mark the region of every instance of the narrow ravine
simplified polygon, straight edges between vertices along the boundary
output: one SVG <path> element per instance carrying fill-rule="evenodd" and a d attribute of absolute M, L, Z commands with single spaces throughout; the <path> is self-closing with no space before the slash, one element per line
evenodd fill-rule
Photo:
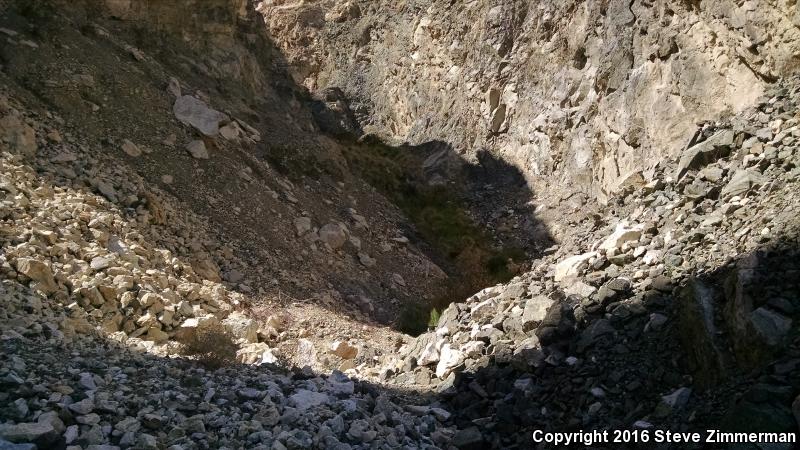
<path fill-rule="evenodd" d="M 442 449 L 615 448 L 788 450 L 796 448 L 800 421 L 800 292 L 798 259 L 800 227 L 800 79 L 794 74 L 800 39 L 795 3 L 610 0 L 606 2 L 437 1 L 287 0 L 122 1 L 8 0 L 0 8 L 0 449 Z"/>

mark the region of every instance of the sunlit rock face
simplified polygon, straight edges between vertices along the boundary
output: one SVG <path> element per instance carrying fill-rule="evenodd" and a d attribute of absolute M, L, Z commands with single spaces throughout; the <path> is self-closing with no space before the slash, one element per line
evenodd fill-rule
<path fill-rule="evenodd" d="M 444 140 L 469 157 L 481 149 L 489 149 L 521 169 L 533 183 L 559 184 L 585 192 L 602 201 L 623 186 L 647 182 L 650 168 L 665 157 L 677 155 L 696 132 L 698 121 L 724 119 L 752 105 L 768 84 L 796 69 L 800 38 L 795 4 L 785 1 L 654 2 L 611 0 L 606 2 L 482 0 L 458 2 L 428 0 L 396 1 L 272 1 L 256 3 L 271 36 L 285 56 L 296 82 L 315 90 L 338 86 L 348 96 L 365 132 L 412 143 Z"/>

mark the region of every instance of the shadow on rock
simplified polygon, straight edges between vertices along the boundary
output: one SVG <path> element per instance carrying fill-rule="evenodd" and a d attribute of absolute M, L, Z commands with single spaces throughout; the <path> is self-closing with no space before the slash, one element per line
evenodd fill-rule
<path fill-rule="evenodd" d="M 500 296 L 516 295 L 522 298 L 519 325 L 507 320 L 482 330 L 474 339 L 489 350 L 468 355 L 449 377 L 434 384 L 448 410 L 456 411 L 455 425 L 476 439 L 472 448 L 531 448 L 533 431 L 566 432 L 584 430 L 638 429 L 701 432 L 711 429 L 734 432 L 775 433 L 797 432 L 800 400 L 800 342 L 798 336 L 799 251 L 796 236 L 787 236 L 741 257 L 720 268 L 678 281 L 662 276 L 641 292 L 634 292 L 624 278 L 610 280 L 589 298 L 555 289 L 537 294 L 500 292 Z M 498 299 L 489 291 L 467 304 L 452 305 L 443 315 L 438 327 L 467 333 L 472 323 L 480 323 L 479 307 Z M 715 445 L 713 448 L 757 449 L 755 445 Z M 419 349 L 437 340 L 437 335 L 425 335 Z M 595 445 L 591 448 L 622 448 L 618 445 Z M 442 350 L 437 370 L 447 357 Z M 777 444 L 776 448 L 793 448 L 791 444 Z M 664 445 L 658 448 L 689 448 Z M 545 443 L 535 448 L 551 448 Z"/>

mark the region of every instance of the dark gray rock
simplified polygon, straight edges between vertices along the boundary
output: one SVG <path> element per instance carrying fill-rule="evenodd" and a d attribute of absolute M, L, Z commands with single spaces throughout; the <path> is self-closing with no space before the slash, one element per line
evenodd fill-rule
<path fill-rule="evenodd" d="M 483 449 L 485 441 L 479 427 L 469 427 L 469 428 L 458 430 L 450 443 L 457 448 L 465 450 L 476 450 Z"/>

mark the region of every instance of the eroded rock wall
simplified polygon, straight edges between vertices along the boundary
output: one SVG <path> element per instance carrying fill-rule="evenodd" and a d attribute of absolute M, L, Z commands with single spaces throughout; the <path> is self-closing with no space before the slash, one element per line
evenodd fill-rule
<path fill-rule="evenodd" d="M 193 66 L 197 72 L 220 79 L 227 79 L 238 82 L 253 92 L 264 93 L 275 76 L 272 69 L 279 65 L 280 53 L 275 52 L 249 0 L 189 0 L 177 2 L 154 0 L 89 0 L 71 1 L 55 0 L 56 4 L 72 15 L 77 11 L 84 11 L 90 21 L 100 17 L 117 19 L 139 29 L 143 39 L 158 40 L 164 35 L 177 36 L 189 47 L 204 54 L 203 60 L 181 62 Z"/>
<path fill-rule="evenodd" d="M 753 104 L 771 82 L 796 70 L 800 39 L 796 1 L 673 1 L 663 0 L 551 1 L 479 0 L 460 2 L 434 0 L 382 1 L 331 0 L 294 2 L 275 0 L 256 3 L 272 37 L 286 57 L 296 81 L 314 90 L 339 86 L 346 94 L 365 131 L 400 141 L 421 142 L 442 139 L 467 157 L 487 148 L 523 170 L 535 187 L 558 184 L 588 193 L 603 201 L 624 183 L 640 181 L 639 171 L 647 178 L 649 168 L 662 159 L 678 155 L 695 133 L 698 121 L 723 119 Z"/>

